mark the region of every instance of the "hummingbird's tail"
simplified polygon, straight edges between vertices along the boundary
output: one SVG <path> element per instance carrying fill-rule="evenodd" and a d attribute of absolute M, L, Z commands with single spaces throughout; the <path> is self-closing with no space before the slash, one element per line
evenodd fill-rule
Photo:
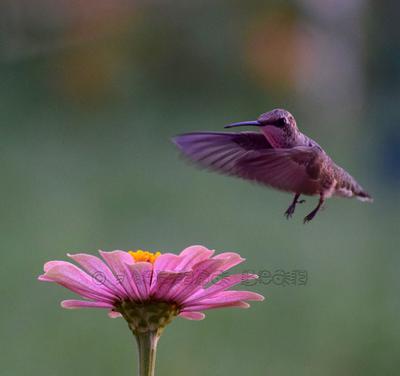
<path fill-rule="evenodd" d="M 353 183 L 351 189 L 355 197 L 359 200 L 363 202 L 368 202 L 372 203 L 374 201 L 373 200 L 372 196 L 368 193 L 353 179 Z"/>
<path fill-rule="evenodd" d="M 339 195 L 346 197 L 355 197 L 359 200 L 363 202 L 373 202 L 372 196 L 364 190 L 360 184 L 346 171 L 342 168 L 336 165 L 336 178 L 338 182 L 338 187 Z"/>
<path fill-rule="evenodd" d="M 363 190 L 362 189 L 357 192 L 354 192 L 357 199 L 363 202 L 373 202 L 373 200 L 372 196 Z"/>

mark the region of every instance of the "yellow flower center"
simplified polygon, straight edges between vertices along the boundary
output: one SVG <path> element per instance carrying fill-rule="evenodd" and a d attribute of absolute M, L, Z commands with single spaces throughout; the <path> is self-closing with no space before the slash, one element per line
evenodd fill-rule
<path fill-rule="evenodd" d="M 154 253 L 146 251 L 140 250 L 136 250 L 138 251 L 129 251 L 128 253 L 133 257 L 136 262 L 149 262 L 153 264 L 155 261 L 161 254 L 160 252 L 156 252 Z"/>

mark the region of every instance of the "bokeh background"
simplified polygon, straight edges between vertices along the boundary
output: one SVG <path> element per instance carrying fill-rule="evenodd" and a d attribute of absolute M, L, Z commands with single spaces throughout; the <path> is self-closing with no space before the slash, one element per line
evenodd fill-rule
<path fill-rule="evenodd" d="M 399 3 L 395 1 L 341 0 L 255 1 L 212 1 L 2 0 L 0 7 L 0 99 L 1 237 L 1 330 L 0 375 L 131 375 L 136 373 L 136 345 L 123 320 L 110 320 L 103 311 L 66 311 L 59 308 L 59 301 L 74 295 L 60 287 L 36 282 L 45 260 L 64 259 L 67 252 L 141 248 L 177 252 L 188 245 L 199 243 L 221 251 L 239 251 L 248 261 L 238 270 L 269 271 L 307 271 L 308 279 L 305 285 L 265 281 L 250 288 L 267 296 L 266 302 L 253 304 L 251 309 L 210 311 L 202 323 L 177 319 L 168 327 L 160 343 L 157 366 L 159 375 L 397 375 L 400 367 L 399 229 L 400 192 L 400 54 Z M 258 114 L 277 107 L 287 108 L 295 115 L 303 132 L 314 138 L 376 198 L 372 205 L 344 199 L 331 199 L 313 223 L 303 226 L 301 218 L 315 206 L 314 198 L 299 206 L 294 218 L 288 222 L 283 215 L 291 196 L 227 177 L 196 170 L 180 159 L 169 138 L 177 133 L 198 130 L 221 130 L 225 123 L 256 118 Z"/>

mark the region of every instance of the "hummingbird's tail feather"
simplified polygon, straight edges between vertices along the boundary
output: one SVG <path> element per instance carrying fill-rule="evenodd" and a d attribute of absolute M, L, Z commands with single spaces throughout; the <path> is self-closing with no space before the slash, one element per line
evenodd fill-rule
<path fill-rule="evenodd" d="M 338 182 L 337 189 L 339 196 L 346 197 L 355 197 L 359 200 L 363 202 L 373 202 L 373 199 L 371 195 L 365 191 L 359 183 L 345 170 L 339 166 L 335 165 L 335 177 Z"/>
<path fill-rule="evenodd" d="M 362 190 L 361 192 L 355 193 L 357 199 L 363 202 L 368 202 L 372 203 L 373 201 L 373 199 L 371 195 L 370 195 L 366 192 Z"/>
<path fill-rule="evenodd" d="M 368 202 L 372 203 L 374 201 L 373 200 L 372 196 L 363 189 L 353 178 L 353 183 L 351 189 L 355 197 L 360 201 L 364 202 Z"/>

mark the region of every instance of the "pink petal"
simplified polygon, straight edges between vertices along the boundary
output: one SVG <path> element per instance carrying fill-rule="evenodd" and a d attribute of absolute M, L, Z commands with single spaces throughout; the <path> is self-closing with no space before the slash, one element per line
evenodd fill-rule
<path fill-rule="evenodd" d="M 153 267 L 155 275 L 156 275 L 160 272 L 175 272 L 178 265 L 182 262 L 183 258 L 177 255 L 170 253 L 166 253 L 159 256 L 154 263 Z"/>
<path fill-rule="evenodd" d="M 44 271 L 45 273 L 50 269 L 55 266 L 62 265 L 66 262 L 64 261 L 59 261 L 55 260 L 53 261 L 49 261 L 44 264 Z"/>
<path fill-rule="evenodd" d="M 128 266 L 129 271 L 131 272 L 131 279 L 135 285 L 131 287 L 133 287 L 137 293 L 139 299 L 144 300 L 148 299 L 150 294 L 150 287 L 153 271 L 153 265 L 148 262 L 135 262 L 137 263 Z"/>
<path fill-rule="evenodd" d="M 61 307 L 68 309 L 89 308 L 107 308 L 112 309 L 113 305 L 103 302 L 86 301 L 76 300 L 65 300 L 61 302 Z"/>
<path fill-rule="evenodd" d="M 128 253 L 120 250 L 115 251 L 110 252 L 98 251 L 101 255 L 113 272 L 117 280 L 121 285 L 127 294 L 130 299 L 134 300 L 139 299 L 139 294 L 134 282 L 131 272 L 127 265 L 133 265 L 135 262 L 132 256 Z"/>
<path fill-rule="evenodd" d="M 169 253 L 167 253 L 159 256 L 156 260 L 153 265 L 153 276 L 151 284 L 151 292 L 157 291 L 160 286 L 156 287 L 157 281 L 159 281 L 158 277 L 161 273 L 162 276 L 164 272 L 170 272 L 175 273 L 176 268 L 182 260 L 180 256 Z"/>
<path fill-rule="evenodd" d="M 121 286 L 111 271 L 102 260 L 92 255 L 82 253 L 73 255 L 68 253 L 68 256 L 81 265 L 94 280 L 98 284 L 105 286 L 109 291 L 122 298 L 126 297 L 126 293 Z"/>
<path fill-rule="evenodd" d="M 221 267 L 219 271 L 221 273 L 245 261 L 246 260 L 239 255 L 239 254 L 232 252 L 226 252 L 217 255 L 212 258 L 212 259 L 217 260 L 221 260 L 223 261 L 223 265 Z"/>
<path fill-rule="evenodd" d="M 193 302 L 186 305 L 185 306 L 197 305 L 202 304 L 208 305 L 221 304 L 230 303 L 234 302 L 247 300 L 260 301 L 264 300 L 263 296 L 254 292 L 244 291 L 222 291 L 210 298 L 200 299 L 196 300 Z"/>
<path fill-rule="evenodd" d="M 235 274 L 237 275 L 232 275 L 224 278 L 214 284 L 208 288 L 199 290 L 193 294 L 189 296 L 187 300 L 185 300 L 184 304 L 202 299 L 209 297 L 219 292 L 227 289 L 231 287 L 244 281 L 258 278 L 258 276 L 254 274 Z"/>
<path fill-rule="evenodd" d="M 108 316 L 113 319 L 118 318 L 123 316 L 118 312 L 111 310 L 108 312 Z"/>
<path fill-rule="evenodd" d="M 50 278 L 46 277 L 46 276 L 47 275 L 43 274 L 39 276 L 38 279 L 39 281 L 48 282 L 55 282 Z"/>
<path fill-rule="evenodd" d="M 242 301 L 236 301 L 234 302 L 227 303 L 213 304 L 202 304 L 185 307 L 183 308 L 182 313 L 185 312 L 189 312 L 196 311 L 194 312 L 200 311 L 214 309 L 222 308 L 235 307 L 247 309 L 251 306 L 247 303 Z"/>
<path fill-rule="evenodd" d="M 96 285 L 93 278 L 74 265 L 68 262 L 57 262 L 54 266 L 47 268 L 47 272 L 42 276 L 39 277 L 40 280 L 55 282 L 86 298 L 112 303 L 117 297 L 102 286 Z"/>
<path fill-rule="evenodd" d="M 187 269 L 200 262 L 208 259 L 214 254 L 214 250 L 210 250 L 203 246 L 199 245 L 195 245 L 186 248 L 182 251 L 179 256 L 183 259 L 182 260 L 178 267 L 178 271 Z"/>
<path fill-rule="evenodd" d="M 179 283 L 185 278 L 188 273 L 186 272 L 160 272 L 152 278 L 154 283 L 151 289 L 151 294 L 154 298 L 162 300 L 172 300 L 173 287 Z"/>
<path fill-rule="evenodd" d="M 201 312 L 196 312 L 192 311 L 194 312 L 182 312 L 177 316 L 190 320 L 202 320 L 205 318 L 205 314 Z"/>
<path fill-rule="evenodd" d="M 193 267 L 193 271 L 186 277 L 180 282 L 175 285 L 171 292 L 171 298 L 179 302 L 183 302 L 189 295 L 201 288 L 208 283 L 215 277 L 214 273 L 220 268 L 223 263 L 224 262 L 220 260 L 208 259 L 198 263 Z"/>

